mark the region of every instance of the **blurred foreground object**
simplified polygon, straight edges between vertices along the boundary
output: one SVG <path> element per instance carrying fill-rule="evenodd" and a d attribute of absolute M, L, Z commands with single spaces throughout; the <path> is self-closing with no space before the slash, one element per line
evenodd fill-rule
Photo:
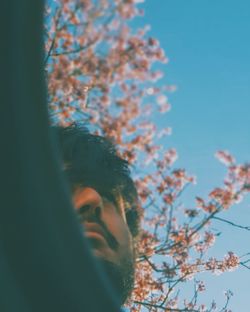
<path fill-rule="evenodd" d="M 53 147 L 53 141 L 50 135 L 46 99 L 46 87 L 43 75 L 43 0 L 26 0 L 22 1 L 3 1 L 1 8 L 1 36 L 5 46 L 1 51 L 1 114 L 2 118 L 1 143 L 1 181 L 0 250 L 0 311 L 61 311 L 119 311 L 119 305 L 109 286 L 108 282 L 90 253 L 88 245 L 82 235 L 71 205 L 69 194 L 60 171 L 56 151 Z"/>

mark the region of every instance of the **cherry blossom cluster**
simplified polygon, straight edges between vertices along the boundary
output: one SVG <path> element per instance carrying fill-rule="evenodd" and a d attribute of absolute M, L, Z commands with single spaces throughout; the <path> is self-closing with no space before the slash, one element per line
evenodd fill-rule
<path fill-rule="evenodd" d="M 217 234 L 211 228 L 211 224 L 220 212 L 228 209 L 233 205 L 239 203 L 250 190 L 250 164 L 239 165 L 229 153 L 224 151 L 217 152 L 216 157 L 227 167 L 227 174 L 223 186 L 214 188 L 208 195 L 207 199 L 197 196 L 195 207 L 186 207 L 181 198 L 184 191 L 192 184 L 196 184 L 196 179 L 183 168 L 178 169 L 174 167 L 178 156 L 176 150 L 170 147 L 166 150 L 161 147 L 172 131 L 165 123 L 161 128 L 158 122 L 171 108 L 167 95 L 175 90 L 175 86 L 158 83 L 163 73 L 157 70 L 156 63 L 166 64 L 168 60 L 158 40 L 149 35 L 150 26 L 135 29 L 131 22 L 135 17 L 144 15 L 140 7 L 141 0 L 48 0 L 44 32 L 46 48 L 44 64 L 48 87 L 49 109 L 52 123 L 66 125 L 76 121 L 88 124 L 95 132 L 106 136 L 119 146 L 119 153 L 128 160 L 133 169 L 133 175 L 143 207 L 144 215 L 141 235 L 137 245 L 138 252 L 135 289 L 132 297 L 128 305 L 131 311 L 195 311 L 199 312 L 216 311 L 216 304 L 212 302 L 210 308 L 199 302 L 198 295 L 206 290 L 204 282 L 195 280 L 200 273 L 209 271 L 218 274 L 236 269 L 240 264 L 240 258 L 230 250 L 222 260 L 207 256 L 208 251 L 216 241 Z M 181 289 L 184 282 L 195 283 L 193 298 L 182 298 Z M 226 308 L 231 295 L 229 291 L 226 296 L 226 304 L 223 312 L 230 311 Z"/>

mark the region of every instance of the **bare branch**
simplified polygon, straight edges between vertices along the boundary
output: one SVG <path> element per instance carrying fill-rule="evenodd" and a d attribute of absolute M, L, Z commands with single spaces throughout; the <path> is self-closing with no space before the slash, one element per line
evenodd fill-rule
<path fill-rule="evenodd" d="M 231 221 L 227 220 L 226 219 L 214 216 L 212 218 L 216 220 L 218 220 L 233 226 L 241 229 L 246 229 L 244 230 L 250 231 L 250 226 L 243 226 L 235 223 Z"/>
<path fill-rule="evenodd" d="M 136 304 L 138 304 L 150 307 L 158 308 L 161 309 L 166 312 L 199 312 L 199 310 L 194 309 L 182 308 L 184 309 L 169 308 L 165 306 L 162 306 L 158 305 L 145 302 L 135 301 L 133 302 Z"/>

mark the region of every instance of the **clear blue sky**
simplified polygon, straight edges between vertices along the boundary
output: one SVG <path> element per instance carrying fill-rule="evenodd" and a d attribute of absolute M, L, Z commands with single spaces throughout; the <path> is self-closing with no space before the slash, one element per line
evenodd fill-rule
<path fill-rule="evenodd" d="M 167 114 L 162 123 L 173 128 L 173 135 L 166 140 L 166 147 L 176 147 L 179 154 L 178 167 L 183 167 L 198 176 L 198 185 L 186 193 L 185 199 L 191 206 L 194 195 L 206 195 L 212 187 L 221 184 L 225 172 L 224 167 L 213 156 L 216 150 L 221 149 L 229 150 L 241 162 L 250 161 L 250 0 L 147 0 L 139 6 L 145 9 L 145 17 L 137 20 L 136 25 L 151 24 L 150 35 L 159 39 L 170 61 L 164 69 L 166 76 L 163 82 L 177 85 L 178 89 L 175 93 L 169 96 L 172 107 L 171 112 Z M 239 272 L 230 273 L 217 277 L 207 278 L 208 291 L 204 298 L 208 302 L 213 299 L 222 304 L 224 299 L 223 294 L 223 289 L 231 289 L 234 293 L 230 306 L 234 312 L 250 312 L 249 286 L 250 282 L 250 271 L 242 268 Z M 229 250 L 237 251 L 240 255 L 250 250 L 250 233 L 217 223 L 213 225 L 224 232 L 213 250 L 214 254 L 221 257 Z M 250 196 L 241 204 L 232 208 L 224 217 L 235 222 L 245 225 L 250 225 Z"/>

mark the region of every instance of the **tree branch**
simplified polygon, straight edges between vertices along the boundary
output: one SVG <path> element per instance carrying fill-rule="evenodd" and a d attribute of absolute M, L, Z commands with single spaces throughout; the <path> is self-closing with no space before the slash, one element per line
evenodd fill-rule
<path fill-rule="evenodd" d="M 231 221 L 227 220 L 226 219 L 214 216 L 212 218 L 216 220 L 218 220 L 233 226 L 241 229 L 246 229 L 244 230 L 250 231 L 250 226 L 243 226 L 235 223 Z"/>

